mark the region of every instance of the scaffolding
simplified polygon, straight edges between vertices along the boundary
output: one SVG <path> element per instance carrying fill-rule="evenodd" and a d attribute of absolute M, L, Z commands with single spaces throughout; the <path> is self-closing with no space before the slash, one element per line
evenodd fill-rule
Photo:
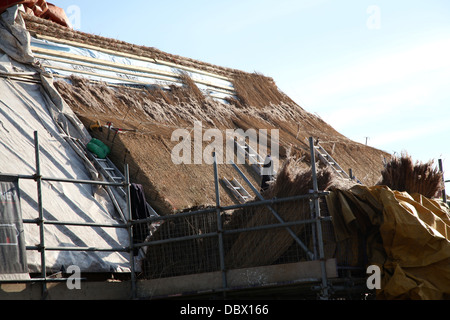
<path fill-rule="evenodd" d="M 30 176 L 18 175 L 13 177 L 20 179 L 28 179 L 36 181 L 38 194 L 38 209 L 39 217 L 35 219 L 24 219 L 23 223 L 38 224 L 40 232 L 40 244 L 33 246 L 27 246 L 25 250 L 37 250 L 41 256 L 41 277 L 24 280 L 5 280 L 0 283 L 38 283 L 42 285 L 41 296 L 44 300 L 48 296 L 47 283 L 68 281 L 70 278 L 55 278 L 47 276 L 46 267 L 46 251 L 76 251 L 125 252 L 129 253 L 130 278 L 121 290 L 129 290 L 127 296 L 131 299 L 141 298 L 151 299 L 178 296 L 195 296 L 207 293 L 224 296 L 249 289 L 294 288 L 304 285 L 319 299 L 329 299 L 339 286 L 331 284 L 330 277 L 343 283 L 336 270 L 336 262 L 326 256 L 324 239 L 328 239 L 332 228 L 331 217 L 321 213 L 321 199 L 329 193 L 318 190 L 314 153 L 314 143 L 310 137 L 313 189 L 309 194 L 277 199 L 264 199 L 261 195 L 234 163 L 230 163 L 257 196 L 256 201 L 227 206 L 222 206 L 219 193 L 218 163 L 214 160 L 214 172 L 216 203 L 213 207 L 166 216 L 153 216 L 145 219 L 133 220 L 131 212 L 130 183 L 128 165 L 124 169 L 125 182 L 121 183 L 51 178 L 41 176 L 40 169 L 38 133 L 35 131 L 36 173 Z M 56 181 L 66 183 L 88 184 L 111 187 L 121 187 L 126 190 L 127 210 L 125 214 L 126 222 L 118 224 L 90 223 L 63 221 L 49 221 L 44 219 L 42 194 L 41 190 L 43 181 Z M 129 246 L 117 247 L 46 247 L 44 225 L 56 225 L 107 228 L 126 228 L 129 235 Z M 283 219 L 278 213 L 278 207 L 289 203 L 294 208 L 305 208 L 303 218 L 289 220 Z M 202 281 L 202 285 L 195 289 L 179 288 L 180 279 L 197 276 L 196 281 Z M 273 277 L 266 281 L 261 281 L 261 275 L 267 276 L 269 268 L 272 273 L 279 273 L 277 265 L 291 271 L 285 274 L 287 278 Z M 155 286 L 168 286 L 171 280 L 176 283 L 174 292 L 154 291 Z M 304 266 L 314 270 L 299 280 L 297 268 Z M 144 257 L 140 273 L 135 270 L 137 252 Z M 289 239 L 280 243 L 273 242 L 273 249 L 263 245 L 269 239 Z M 208 281 L 210 276 L 220 275 L 220 285 Z M 238 281 L 238 273 L 246 272 L 247 281 Z M 248 280 L 253 271 L 258 279 L 249 282 Z M 265 209 L 265 214 L 259 214 L 261 207 Z M 288 278 L 291 272 L 294 278 Z M 226 214 L 233 210 L 233 215 Z M 138 242 L 142 237 L 146 240 Z M 278 250 L 282 245 L 284 250 Z"/>
<path fill-rule="evenodd" d="M 8 175 L 0 174 L 2 180 L 6 178 L 15 178 L 25 180 L 34 180 L 37 185 L 38 218 L 34 219 L 23 219 L 23 224 L 35 224 L 39 226 L 40 239 L 40 243 L 34 246 L 26 246 L 27 251 L 35 250 L 39 252 L 41 257 L 41 273 L 40 278 L 34 278 L 19 280 L 2 280 L 1 283 L 38 282 L 42 283 L 42 289 L 41 294 L 44 299 L 47 295 L 47 283 L 52 282 L 62 282 L 70 280 L 82 280 L 84 279 L 66 278 L 51 278 L 47 276 L 46 259 L 46 252 L 51 251 L 73 251 L 96 252 L 130 252 L 131 247 L 70 247 L 66 246 L 62 247 L 49 247 L 45 245 L 45 237 L 44 226 L 49 225 L 72 226 L 102 228 L 127 228 L 130 236 L 130 243 L 132 243 L 132 227 L 130 223 L 131 219 L 130 184 L 128 166 L 125 166 L 125 181 L 122 183 L 116 183 L 101 181 L 43 177 L 41 174 L 39 137 L 37 131 L 34 132 L 35 154 L 35 164 L 36 166 L 34 175 Z M 112 224 L 85 222 L 57 221 L 52 221 L 44 219 L 44 209 L 42 193 L 42 182 L 49 181 L 67 183 L 86 184 L 109 187 L 124 187 L 126 191 L 127 205 L 127 216 L 128 222 L 125 224 Z M 135 281 L 134 278 L 135 274 L 134 265 L 130 254 L 131 281 L 134 286 Z"/>

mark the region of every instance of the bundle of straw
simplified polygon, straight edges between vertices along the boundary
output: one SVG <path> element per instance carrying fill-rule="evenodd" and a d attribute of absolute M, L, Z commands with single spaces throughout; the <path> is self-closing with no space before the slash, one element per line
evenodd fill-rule
<path fill-rule="evenodd" d="M 430 160 L 429 162 L 423 163 L 418 161 L 414 163 L 411 157 L 407 153 L 403 153 L 400 157 L 394 156 L 390 162 L 386 163 L 384 170 L 381 173 L 382 176 L 377 185 L 385 185 L 394 190 L 403 192 L 407 192 L 410 194 L 418 193 L 428 198 L 433 198 L 443 189 L 442 174 L 439 169 L 434 166 L 434 162 Z"/>

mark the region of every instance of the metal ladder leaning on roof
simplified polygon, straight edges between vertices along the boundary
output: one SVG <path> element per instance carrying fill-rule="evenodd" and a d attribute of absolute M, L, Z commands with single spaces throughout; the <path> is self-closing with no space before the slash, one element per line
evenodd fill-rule
<path fill-rule="evenodd" d="M 103 159 L 97 157 L 89 151 L 87 151 L 91 159 L 102 174 L 109 182 L 116 183 L 122 183 L 126 180 L 124 176 L 119 169 L 115 166 L 111 160 L 107 157 Z M 113 188 L 105 186 L 109 195 L 112 200 L 115 207 L 124 222 L 127 222 L 122 208 L 117 201 L 116 195 L 120 196 L 126 203 L 126 192 L 123 187 L 114 187 L 118 192 L 113 192 Z M 152 216 L 159 216 L 153 208 L 147 203 L 147 206 Z"/>
<path fill-rule="evenodd" d="M 242 203 L 244 203 L 251 198 L 251 196 L 245 188 L 235 179 L 231 179 L 231 181 L 224 177 L 222 180 L 225 184 L 231 191 L 236 198 Z"/>
<path fill-rule="evenodd" d="M 329 166 L 339 175 L 344 178 L 352 180 L 356 180 L 359 184 L 363 184 L 355 177 L 350 177 L 348 173 L 341 168 L 341 167 L 321 145 L 317 142 L 314 146 L 314 149 L 316 152 L 321 161 L 322 161 Z"/>
<path fill-rule="evenodd" d="M 341 176 L 341 177 L 350 179 L 350 177 L 339 165 L 323 147 L 318 143 L 314 145 L 314 148 L 318 156 L 324 163 L 328 165 L 337 173 Z"/>
<path fill-rule="evenodd" d="M 90 159 L 94 164 L 95 166 L 100 172 L 108 182 L 117 183 L 122 183 L 126 180 L 123 175 L 108 158 L 103 159 L 99 158 L 94 154 L 90 151 L 86 150 Z M 127 222 L 127 219 L 125 217 L 124 208 L 118 203 L 117 196 L 126 201 L 126 192 L 123 187 L 114 187 L 104 186 L 109 195 L 113 203 L 123 222 Z"/>
<path fill-rule="evenodd" d="M 239 141 L 234 140 L 238 152 L 241 152 L 245 157 L 245 159 L 249 159 L 249 162 L 254 170 L 259 174 L 257 175 L 262 175 L 262 166 L 264 165 L 265 159 L 262 157 L 248 144 L 244 141 L 244 146 L 237 142 Z"/>

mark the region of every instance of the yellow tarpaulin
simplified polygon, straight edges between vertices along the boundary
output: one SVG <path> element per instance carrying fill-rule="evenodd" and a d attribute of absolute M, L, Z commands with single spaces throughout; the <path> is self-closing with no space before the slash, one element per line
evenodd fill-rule
<path fill-rule="evenodd" d="M 448 209 L 436 201 L 429 199 L 417 194 L 411 195 L 404 192 L 393 191 L 383 186 L 366 187 L 362 186 L 356 186 L 347 191 L 336 190 L 332 192 L 327 201 L 330 212 L 333 217 L 337 241 L 342 241 L 352 237 L 357 232 L 365 237 L 367 245 L 367 252 L 368 264 L 378 264 L 382 269 L 381 289 L 377 291 L 377 298 L 382 299 L 450 299 L 450 222 Z"/>

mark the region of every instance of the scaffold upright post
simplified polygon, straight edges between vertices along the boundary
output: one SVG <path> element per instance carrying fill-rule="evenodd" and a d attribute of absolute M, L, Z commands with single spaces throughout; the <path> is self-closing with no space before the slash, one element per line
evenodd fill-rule
<path fill-rule="evenodd" d="M 224 290 L 224 294 L 226 293 L 225 289 L 228 287 L 227 280 L 225 262 L 224 252 L 223 229 L 221 214 L 221 210 L 219 186 L 218 169 L 216 153 L 213 151 L 214 169 L 215 191 L 216 202 L 217 224 L 218 241 L 220 258 L 220 266 L 222 274 L 222 286 Z"/>
<path fill-rule="evenodd" d="M 38 212 L 39 216 L 38 221 L 40 236 L 39 250 L 41 257 L 41 278 L 43 279 L 42 284 L 42 297 L 44 300 L 47 294 L 46 271 L 45 243 L 44 214 L 42 199 L 42 179 L 40 161 L 40 151 L 38 131 L 34 131 L 35 155 L 35 163 L 36 167 L 35 180 L 37 184 L 37 192 Z"/>
<path fill-rule="evenodd" d="M 136 298 L 136 282 L 135 267 L 134 250 L 133 227 L 132 220 L 131 199 L 131 188 L 129 172 L 129 167 L 127 163 L 124 168 L 125 178 L 126 199 L 127 207 L 127 213 L 126 217 L 127 223 L 127 228 L 129 235 L 129 260 L 131 276 L 131 298 L 134 299 Z"/>
<path fill-rule="evenodd" d="M 313 185 L 314 199 L 314 206 L 316 223 L 318 243 L 319 249 L 319 258 L 321 267 L 322 281 L 322 290 L 320 298 L 326 300 L 329 298 L 329 292 L 326 268 L 326 262 L 324 252 L 323 236 L 322 229 L 322 225 L 319 202 L 319 192 L 315 159 L 314 141 L 313 137 L 310 137 L 309 140 L 311 156 L 311 164 Z"/>

